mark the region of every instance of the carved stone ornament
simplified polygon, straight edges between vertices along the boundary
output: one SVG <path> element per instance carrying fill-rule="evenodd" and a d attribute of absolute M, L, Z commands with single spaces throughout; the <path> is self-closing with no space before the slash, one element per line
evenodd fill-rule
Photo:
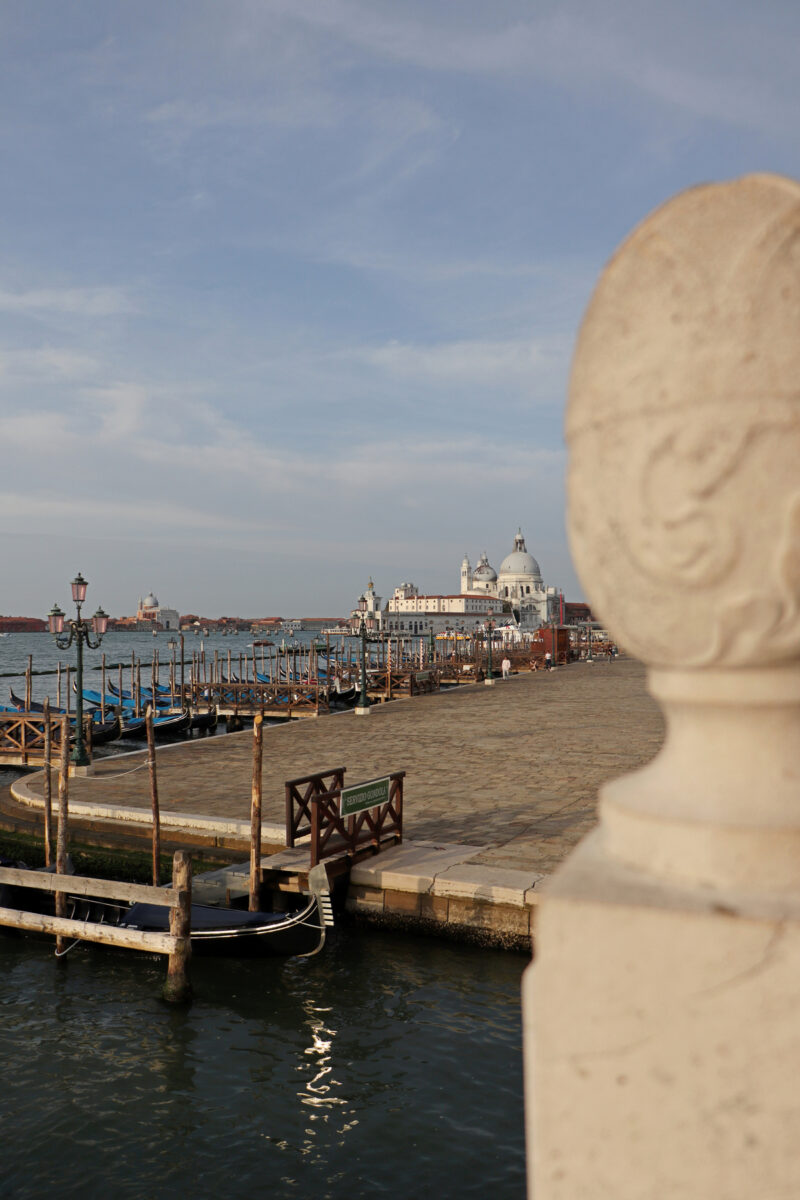
<path fill-rule="evenodd" d="M 647 218 L 621 246 L 602 274 L 582 325 L 573 363 L 567 421 L 569 452 L 569 527 L 574 558 L 594 610 L 619 642 L 649 665 L 649 687 L 664 709 L 668 730 L 662 752 L 643 770 L 608 784 L 600 791 L 601 834 L 606 853 L 646 871 L 701 886 L 800 893 L 800 496 L 800 184 L 776 176 L 754 175 L 730 183 L 704 186 L 682 193 Z"/>
<path fill-rule="evenodd" d="M 621 246 L 604 271 L 585 316 L 574 357 L 567 422 L 569 452 L 569 527 L 573 556 L 594 610 L 626 648 L 652 665 L 677 667 L 762 665 L 800 658 L 800 184 L 777 176 L 753 175 L 731 183 L 703 186 L 684 192 L 650 215 Z"/>

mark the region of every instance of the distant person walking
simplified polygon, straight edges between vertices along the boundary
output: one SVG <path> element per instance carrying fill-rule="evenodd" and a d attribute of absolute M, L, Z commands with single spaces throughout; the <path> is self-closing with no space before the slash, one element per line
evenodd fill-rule
<path fill-rule="evenodd" d="M 545 655 L 545 669 L 549 671 L 553 668 L 553 661 L 551 652 L 547 651 Z"/>
<path fill-rule="evenodd" d="M 507 655 L 502 661 L 501 665 L 502 673 L 502 677 L 505 679 L 509 677 L 511 672 L 511 663 Z"/>

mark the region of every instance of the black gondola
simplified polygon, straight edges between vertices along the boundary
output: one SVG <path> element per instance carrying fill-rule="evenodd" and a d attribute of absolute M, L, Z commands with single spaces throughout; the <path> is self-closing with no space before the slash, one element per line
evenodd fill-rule
<path fill-rule="evenodd" d="M 191 709 L 187 708 L 180 713 L 174 715 L 158 716 L 153 716 L 153 733 L 156 740 L 166 737 L 176 736 L 187 731 L 190 727 L 192 719 Z"/>
<path fill-rule="evenodd" d="M 334 923 L 327 873 L 323 864 L 309 871 L 310 892 L 303 907 L 293 912 L 267 913 L 192 904 L 190 933 L 192 953 L 204 956 L 235 957 L 312 956 L 323 948 L 327 931 Z M 146 932 L 169 932 L 169 907 L 137 903 L 130 906 L 68 894 L 68 916 L 74 919 Z M 54 909 L 54 893 L 17 885 L 0 885 L 0 902 L 4 906 L 30 912 L 53 914 Z M 27 869 L 25 863 L 0 858 L 0 865 Z"/>
<path fill-rule="evenodd" d="M 135 717 L 126 714 L 122 718 L 120 738 L 125 739 L 144 739 L 146 736 L 146 725 L 144 717 Z"/>
<path fill-rule="evenodd" d="M 218 714 L 216 706 L 212 706 L 208 711 L 203 713 L 197 712 L 192 715 L 191 722 L 191 731 L 209 732 L 213 731 L 216 727 L 218 723 Z"/>
<path fill-rule="evenodd" d="M 218 908 L 199 904 L 191 906 L 191 945 L 193 954 L 224 957 L 281 956 L 310 956 L 319 952 L 324 945 L 327 927 L 333 924 L 332 910 L 325 876 L 325 891 L 313 891 L 303 909 L 288 913 L 268 913 Z M 150 932 L 169 932 L 169 910 L 162 906 L 136 903 L 118 921 L 120 927 Z"/>
<path fill-rule="evenodd" d="M 120 690 L 119 686 L 109 679 L 107 685 L 109 692 L 129 707 L 134 704 L 135 698 L 132 693 L 124 689 Z M 156 684 L 155 702 L 156 706 L 169 706 L 171 694 L 170 688 L 163 685 Z M 153 692 L 151 687 L 143 685 L 140 689 L 140 697 L 142 704 L 152 703 Z"/>

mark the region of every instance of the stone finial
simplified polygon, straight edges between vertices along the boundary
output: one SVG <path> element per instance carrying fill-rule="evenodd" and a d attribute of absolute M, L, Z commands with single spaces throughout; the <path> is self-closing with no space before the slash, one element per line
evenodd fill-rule
<path fill-rule="evenodd" d="M 574 558 L 593 607 L 626 648 L 650 664 L 668 667 L 764 665 L 800 658 L 800 184 L 776 176 L 754 175 L 726 184 L 697 187 L 678 196 L 650 215 L 617 251 L 601 277 L 583 323 L 574 359 L 566 428 L 570 452 L 570 534 Z"/>
<path fill-rule="evenodd" d="M 601 795 L 601 827 L 609 853 L 638 867 L 702 885 L 768 890 L 800 889 L 800 557 L 800 184 L 779 177 L 755 174 L 733 182 L 695 188 L 674 198 L 647 218 L 622 245 L 603 273 L 584 320 L 574 358 L 567 423 L 569 451 L 569 529 L 574 558 L 593 608 L 621 644 L 650 665 L 650 687 L 665 711 L 668 729 L 664 750 L 645 770 L 607 785 Z"/>

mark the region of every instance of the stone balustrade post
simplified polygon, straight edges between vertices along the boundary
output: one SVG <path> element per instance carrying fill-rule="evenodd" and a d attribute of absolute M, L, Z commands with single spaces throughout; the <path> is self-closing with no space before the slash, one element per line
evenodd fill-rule
<path fill-rule="evenodd" d="M 776 176 L 754 175 L 730 183 L 698 187 L 673 198 L 635 229 L 604 270 L 584 318 L 574 358 L 567 419 L 570 535 L 574 558 L 593 609 L 621 646 L 647 663 L 650 690 L 665 710 L 666 743 L 652 764 L 601 789 L 599 825 L 565 863 L 541 898 L 535 934 L 536 957 L 524 981 L 526 1098 L 530 1191 L 535 1200 L 744 1200 L 800 1195 L 800 184 Z"/>

